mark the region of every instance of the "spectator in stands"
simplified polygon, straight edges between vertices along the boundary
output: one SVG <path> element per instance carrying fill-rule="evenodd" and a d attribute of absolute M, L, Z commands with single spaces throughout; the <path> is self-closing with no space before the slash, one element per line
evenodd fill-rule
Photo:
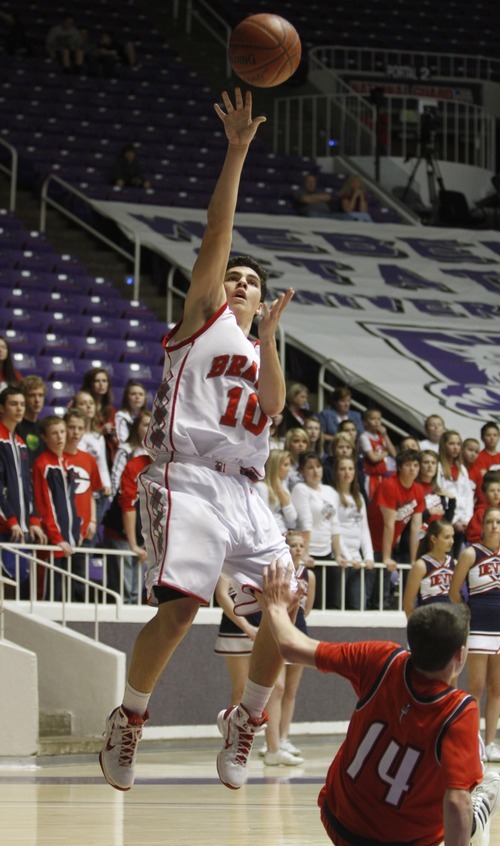
<path fill-rule="evenodd" d="M 136 67 L 136 54 L 134 44 L 130 41 L 123 43 L 117 41 L 111 31 L 105 30 L 100 35 L 93 56 L 93 65 L 101 76 L 115 78 L 119 73 L 120 66 L 127 66 L 131 68 Z"/>
<path fill-rule="evenodd" d="M 139 568 L 146 562 L 146 553 L 142 531 L 139 503 L 138 476 L 151 462 L 151 458 L 144 449 L 138 450 L 127 463 L 122 474 L 119 491 L 114 498 L 103 519 L 105 543 L 111 548 L 131 552 L 135 555 L 124 555 L 122 559 L 123 575 L 123 600 L 127 604 L 137 603 L 139 599 Z M 108 587 L 118 592 L 122 592 L 119 558 L 108 559 Z"/>
<path fill-rule="evenodd" d="M 468 544 L 481 543 L 483 519 L 486 510 L 491 507 L 500 508 L 500 470 L 488 470 L 482 478 L 482 502 L 475 507 L 474 513 L 466 529 L 466 539 Z"/>
<path fill-rule="evenodd" d="M 12 10 L 8 11 L 4 10 L 0 10 L 0 17 L 4 23 L 3 29 L 1 35 L 1 39 L 3 43 L 3 47 L 7 55 L 14 56 L 21 53 L 25 56 L 32 57 L 36 55 L 36 51 L 32 41 L 28 36 L 25 28 L 20 19 L 18 12 Z"/>
<path fill-rule="evenodd" d="M 358 433 L 361 434 L 364 430 L 361 413 L 355 410 L 351 409 L 352 395 L 351 390 L 345 385 L 334 390 L 331 397 L 331 407 L 325 409 L 319 413 L 319 417 L 323 430 L 325 442 L 331 441 L 332 437 L 337 433 L 341 422 L 349 420 L 355 423 Z"/>
<path fill-rule="evenodd" d="M 61 65 L 65 73 L 70 73 L 72 70 L 78 73 L 81 69 L 83 61 L 83 53 L 80 47 L 80 35 L 72 16 L 66 15 L 60 21 L 60 22 L 51 28 L 46 38 L 46 49 L 49 56 L 53 59 L 57 59 Z"/>
<path fill-rule="evenodd" d="M 88 74 L 94 76 L 97 72 L 95 66 L 95 62 L 96 44 L 92 37 L 88 28 L 80 26 L 78 29 L 79 35 L 79 48 L 82 54 L 83 63 L 87 70 Z"/>
<path fill-rule="evenodd" d="M 299 461 L 301 454 L 310 451 L 310 443 L 308 435 L 303 428 L 298 427 L 287 430 L 285 438 L 284 449 L 289 452 L 291 460 L 291 469 L 287 478 L 288 486 L 291 492 L 294 485 L 298 482 L 302 482 L 303 479 L 299 469 Z"/>
<path fill-rule="evenodd" d="M 473 495 L 467 471 L 463 465 L 461 457 L 462 441 L 459 432 L 448 430 L 441 435 L 439 446 L 439 460 L 437 482 L 439 486 L 449 498 L 455 500 L 455 508 L 453 517 L 451 521 L 455 531 L 455 541 L 453 549 L 453 556 L 458 559 L 465 539 L 465 530 L 473 515 Z"/>
<path fill-rule="evenodd" d="M 376 490 L 380 484 L 394 469 L 394 459 L 396 451 L 382 421 L 382 415 L 380 410 L 376 408 L 366 409 L 363 415 L 363 423 L 366 431 L 359 437 L 359 448 L 363 456 L 363 468 L 365 476 L 365 488 L 368 501 L 372 499 Z"/>
<path fill-rule="evenodd" d="M 93 456 L 97 463 L 103 487 L 101 493 L 97 498 L 96 505 L 97 510 L 96 519 L 99 527 L 111 493 L 111 482 L 109 470 L 106 458 L 106 444 L 103 433 L 98 430 L 96 415 L 96 407 L 94 399 L 88 391 L 79 390 L 76 394 L 69 408 L 81 410 L 84 415 L 86 424 L 85 432 L 79 443 L 79 448 Z"/>
<path fill-rule="evenodd" d="M 294 201 L 299 215 L 310 217 L 333 217 L 338 218 L 340 214 L 333 212 L 331 203 L 336 201 L 333 195 L 330 191 L 323 191 L 318 189 L 317 178 L 315 174 L 307 174 L 303 176 L 302 188 L 294 194 Z"/>
<path fill-rule="evenodd" d="M 146 390 L 142 383 L 133 379 L 129 379 L 125 386 L 120 407 L 115 416 L 115 424 L 118 446 L 123 446 L 128 440 L 133 422 L 138 417 L 140 413 L 146 410 L 147 400 L 147 395 Z"/>
<path fill-rule="evenodd" d="M 416 481 L 423 487 L 425 498 L 425 510 L 423 516 L 423 523 L 422 530 L 426 531 L 429 524 L 434 521 L 441 518 L 449 519 L 453 516 L 454 504 L 454 499 L 450 510 L 449 505 L 450 501 L 444 494 L 439 487 L 437 481 L 438 457 L 433 450 L 421 450 L 420 471 Z"/>
<path fill-rule="evenodd" d="M 445 430 L 445 426 L 443 418 L 440 415 L 432 414 L 425 419 L 424 426 L 427 437 L 420 441 L 420 450 L 431 449 L 438 453 L 439 449 L 439 441 L 441 436 Z"/>
<path fill-rule="evenodd" d="M 95 401 L 95 422 L 97 430 L 104 436 L 106 444 L 108 468 L 112 466 L 114 456 L 118 443 L 115 424 L 116 410 L 112 403 L 112 393 L 109 374 L 103 367 L 94 367 L 84 374 L 81 390 L 90 394 Z"/>
<path fill-rule="evenodd" d="M 333 475 L 334 501 L 340 528 L 341 547 L 342 553 L 348 564 L 348 568 L 345 572 L 345 609 L 350 610 L 363 610 L 361 606 L 361 577 L 360 568 L 365 568 L 365 608 L 367 595 L 372 593 L 374 578 L 374 554 L 368 522 L 366 506 L 360 491 L 356 474 L 356 462 L 351 458 L 337 458 L 334 464 Z M 340 590 L 341 586 L 340 573 L 337 569 L 334 574 L 338 583 L 337 587 L 340 603 Z"/>
<path fill-rule="evenodd" d="M 109 177 L 110 184 L 116 187 L 134 187 L 146 189 L 150 187 L 150 182 L 145 178 L 142 166 L 138 157 L 135 147 L 131 144 L 127 143 L 122 148 L 116 159 L 113 167 L 110 172 Z"/>
<path fill-rule="evenodd" d="M 334 471 L 334 466 L 336 461 L 341 458 L 351 458 L 356 461 L 356 451 L 352 439 L 347 432 L 338 432 L 330 442 L 330 454 L 323 457 L 323 480 L 324 484 L 333 485 Z"/>
<path fill-rule="evenodd" d="M 66 444 L 66 422 L 55 415 L 49 415 L 41 420 L 41 432 L 47 449 L 35 460 L 32 471 L 35 506 L 42 522 L 42 527 L 47 535 L 49 544 L 60 547 L 54 554 L 56 566 L 68 570 L 68 561 L 74 550 L 80 543 L 80 529 L 81 521 L 76 509 L 76 484 L 74 471 L 67 464 L 64 458 L 64 452 Z M 59 602 L 62 597 L 62 583 L 60 574 L 54 574 L 54 597 L 49 597 Z"/>
<path fill-rule="evenodd" d="M 145 410 L 141 410 L 132 423 L 128 437 L 125 443 L 121 444 L 117 449 L 111 473 L 111 495 L 114 497 L 119 490 L 121 477 L 124 469 L 128 461 L 134 456 L 144 454 L 144 450 L 143 443 L 151 417 L 151 412 Z"/>
<path fill-rule="evenodd" d="M 16 434 L 16 428 L 23 418 L 25 407 L 24 395 L 19 388 L 9 386 L 0 391 L 0 541 L 16 543 L 47 543 L 47 538 L 41 527 L 39 518 L 35 512 L 27 448 L 21 437 Z M 25 598 L 28 594 L 29 561 L 19 558 L 21 595 Z M 11 578 L 15 577 L 15 556 L 5 550 L 2 554 L 2 564 L 5 574 Z"/>
<path fill-rule="evenodd" d="M 481 448 L 479 440 L 475 438 L 469 437 L 464 440 L 462 446 L 462 461 L 470 476 L 470 471 L 479 455 Z"/>
<path fill-rule="evenodd" d="M 35 375 L 31 375 L 22 379 L 20 387 L 25 398 L 25 410 L 23 419 L 17 427 L 16 431 L 23 439 L 28 449 L 28 455 L 30 468 L 34 461 L 45 449 L 45 445 L 41 433 L 38 418 L 43 409 L 47 392 L 47 387 L 41 377 Z"/>
<path fill-rule="evenodd" d="M 291 469 L 291 462 L 290 453 L 284 450 L 271 450 L 265 466 L 265 479 L 256 483 L 256 489 L 261 497 L 271 510 L 280 530 L 284 535 L 289 530 L 295 528 L 297 519 L 297 514 L 291 500 L 291 496 L 287 484 L 287 478 Z"/>
<path fill-rule="evenodd" d="M 310 450 L 315 452 L 322 460 L 325 452 L 324 445 L 324 438 L 319 416 L 314 414 L 307 417 L 304 423 L 304 428 L 309 437 L 310 443 Z"/>
<path fill-rule="evenodd" d="M 407 435 L 401 439 L 398 445 L 398 452 L 407 449 L 413 449 L 417 451 L 420 451 L 419 443 L 416 438 L 410 435 Z"/>
<path fill-rule="evenodd" d="M 354 421 L 349 419 L 345 419 L 340 422 L 338 426 L 338 433 L 348 434 L 351 438 L 356 448 L 358 435 L 358 430 Z"/>
<path fill-rule="evenodd" d="M 12 355 L 7 341 L 4 337 L 0 336 L 0 390 L 2 390 L 6 387 L 10 386 L 14 387 L 18 387 L 22 380 L 22 376 L 20 372 L 15 369 Z"/>
<path fill-rule="evenodd" d="M 481 492 L 482 479 L 487 471 L 500 469 L 500 454 L 498 451 L 498 444 L 500 437 L 500 430 L 498 424 L 494 422 L 488 422 L 482 426 L 480 433 L 481 439 L 483 443 L 483 448 L 479 453 L 477 459 L 468 471 L 474 491 Z"/>
<path fill-rule="evenodd" d="M 286 404 L 283 415 L 283 425 L 285 432 L 292 428 L 299 426 L 303 427 L 309 411 L 309 392 L 307 386 L 296 381 L 288 386 L 286 394 Z"/>
<path fill-rule="evenodd" d="M 338 200 L 341 212 L 350 219 L 361 221 L 371 221 L 372 219 L 368 209 L 368 197 L 363 185 L 361 178 L 355 174 L 351 174 L 345 181 L 340 191 Z"/>
<path fill-rule="evenodd" d="M 297 527 L 303 534 L 305 541 L 304 558 L 311 556 L 316 562 L 335 559 L 339 567 L 346 567 L 348 563 L 341 551 L 340 528 L 337 517 L 333 488 L 322 483 L 323 467 L 320 458 L 311 451 L 301 454 L 298 466 L 304 480 L 295 485 L 292 491 L 292 502 L 297 512 Z M 325 599 L 327 608 L 335 607 L 338 597 L 336 591 L 332 568 L 328 568 L 326 575 L 326 594 Z M 323 600 L 322 583 L 317 593 L 316 606 L 320 608 Z"/>
<path fill-rule="evenodd" d="M 281 430 L 283 421 L 283 414 L 279 413 L 271 418 L 271 423 L 269 431 L 269 449 L 284 449 L 284 435 L 281 434 Z"/>
<path fill-rule="evenodd" d="M 407 450 L 398 454 L 396 458 L 397 472 L 381 482 L 368 506 L 368 517 L 374 552 L 375 561 L 385 564 L 383 602 L 384 608 L 391 608 L 391 575 L 397 568 L 395 550 L 406 525 L 410 522 L 410 564 L 416 560 L 418 540 L 422 525 L 422 516 L 425 509 L 425 500 L 423 488 L 416 482 L 420 469 L 420 453 L 413 450 Z M 375 609 L 379 608 L 378 583 L 375 583 L 372 593 L 368 598 L 368 607 Z"/>

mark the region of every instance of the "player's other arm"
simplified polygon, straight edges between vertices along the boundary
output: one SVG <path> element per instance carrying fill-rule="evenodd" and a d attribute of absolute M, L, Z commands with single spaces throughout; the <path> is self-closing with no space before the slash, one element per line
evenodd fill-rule
<path fill-rule="evenodd" d="M 280 317 L 293 296 L 294 291 L 290 288 L 270 304 L 262 303 L 262 318 L 259 323 L 260 359 L 259 385 L 258 390 L 259 404 L 265 414 L 272 416 L 279 414 L 284 408 L 286 397 L 286 387 L 277 349 L 276 332 Z"/>
<path fill-rule="evenodd" d="M 272 632 L 282 657 L 289 662 L 316 667 L 315 656 L 319 641 L 311 639 L 296 628 L 290 618 L 290 610 L 295 608 L 300 597 L 290 591 L 290 579 L 292 575 L 292 565 L 289 564 L 287 570 L 283 570 L 281 562 L 274 562 L 264 571 L 263 590 L 261 597 L 261 603 L 268 618 Z"/>
<path fill-rule="evenodd" d="M 443 816 L 445 833 L 444 846 L 469 846 L 472 824 L 472 805 L 470 793 L 466 790 L 454 789 L 447 789 L 443 801 Z"/>
<path fill-rule="evenodd" d="M 244 100 L 241 91 L 238 87 L 235 91 L 234 107 L 227 92 L 223 92 L 222 97 L 226 113 L 216 104 L 215 109 L 224 126 L 228 144 L 225 160 L 218 180 L 208 207 L 207 224 L 198 256 L 192 272 L 191 283 L 186 299 L 184 313 L 184 321 L 195 322 L 201 319 L 202 323 L 221 306 L 226 299 L 223 284 L 230 251 L 234 218 L 241 175 L 248 150 L 260 123 L 265 121 L 264 116 L 252 118 L 252 100 L 250 92 L 246 92 Z"/>

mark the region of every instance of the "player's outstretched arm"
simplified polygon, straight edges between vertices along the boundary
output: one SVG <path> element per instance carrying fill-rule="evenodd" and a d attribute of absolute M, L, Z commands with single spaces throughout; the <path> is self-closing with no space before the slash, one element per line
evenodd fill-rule
<path fill-rule="evenodd" d="M 226 157 L 218 180 L 208 207 L 207 224 L 198 257 L 193 269 L 191 283 L 186 300 L 184 315 L 185 320 L 201 318 L 203 322 L 220 307 L 225 300 L 223 283 L 231 246 L 233 224 L 241 175 L 247 152 L 260 124 L 266 120 L 263 116 L 252 118 L 252 99 L 250 91 L 243 96 L 240 88 L 235 88 L 234 104 L 227 92 L 223 92 L 222 97 L 225 111 L 216 103 L 215 110 L 223 124 L 228 143 Z"/>
<path fill-rule="evenodd" d="M 274 561 L 264 570 L 263 587 L 261 598 L 261 603 L 268 618 L 271 629 L 283 659 L 295 663 L 316 667 L 315 656 L 317 647 L 319 642 L 308 637 L 296 628 L 290 618 L 289 611 L 297 602 L 297 596 L 290 590 L 290 581 L 293 571 L 291 563 L 285 571 L 280 561 Z"/>
<path fill-rule="evenodd" d="M 284 310 L 294 295 L 294 291 L 290 288 L 270 304 L 263 303 L 262 310 L 262 318 L 259 323 L 258 331 L 260 344 L 260 355 L 261 361 L 258 393 L 260 405 L 265 414 L 272 416 L 281 413 L 285 404 L 286 394 L 286 386 L 279 359 L 276 341 L 276 332 L 279 320 Z"/>

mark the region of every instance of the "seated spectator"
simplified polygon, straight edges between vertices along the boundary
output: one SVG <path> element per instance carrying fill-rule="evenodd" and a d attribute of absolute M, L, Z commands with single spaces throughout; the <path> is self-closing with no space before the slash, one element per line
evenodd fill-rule
<path fill-rule="evenodd" d="M 351 438 L 355 447 L 357 446 L 358 432 L 356 425 L 353 421 L 349 419 L 345 419 L 340 422 L 338 426 L 338 433 L 348 434 Z"/>
<path fill-rule="evenodd" d="M 3 337 L 0 336 L 0 391 L 9 386 L 18 388 L 23 378 L 20 372 L 15 369 L 12 355 L 7 340 Z"/>
<path fill-rule="evenodd" d="M 398 446 L 398 452 L 402 451 L 406 449 L 412 449 L 418 451 L 420 451 L 419 443 L 415 437 L 408 435 L 400 439 Z"/>
<path fill-rule="evenodd" d="M 284 435 L 281 434 L 281 430 L 283 421 L 283 414 L 279 413 L 271 418 L 271 424 L 269 430 L 269 449 L 284 449 Z"/>
<path fill-rule="evenodd" d="M 67 15 L 62 18 L 59 23 L 51 28 L 46 38 L 46 48 L 50 57 L 59 61 L 65 73 L 69 73 L 73 70 L 77 72 L 80 70 L 83 62 L 83 53 L 80 47 L 80 34 L 75 25 L 74 17 Z"/>
<path fill-rule="evenodd" d="M 424 426 L 427 437 L 420 441 L 420 450 L 431 449 L 438 453 L 439 449 L 439 441 L 441 436 L 445 430 L 445 426 L 443 418 L 440 415 L 432 414 L 425 419 Z"/>
<path fill-rule="evenodd" d="M 68 562 L 75 549 L 80 543 L 80 529 L 81 521 L 76 509 L 76 483 L 74 471 L 67 464 L 64 458 L 64 452 L 66 444 L 66 423 L 60 418 L 54 415 L 50 415 L 41 421 L 41 432 L 47 449 L 35 460 L 32 470 L 35 507 L 41 519 L 43 529 L 47 536 L 49 544 L 60 548 L 54 554 L 55 564 L 62 569 L 68 569 Z M 60 602 L 62 596 L 62 582 L 60 574 L 55 574 L 53 582 L 54 586 L 54 595 L 48 597 Z M 51 574 L 46 579 L 46 585 L 51 583 Z"/>
<path fill-rule="evenodd" d="M 38 418 L 43 409 L 47 392 L 47 387 L 42 379 L 35 375 L 30 375 L 23 379 L 20 386 L 25 399 L 25 410 L 23 419 L 16 429 L 17 433 L 22 437 L 28 449 L 28 456 L 30 469 L 35 459 L 45 450 L 45 445 L 42 437 Z"/>
<path fill-rule="evenodd" d="M 22 438 L 16 434 L 16 428 L 22 419 L 25 407 L 25 399 L 20 389 L 10 386 L 0 391 L 0 541 L 14 543 L 47 543 L 47 538 L 41 527 L 41 522 L 35 511 L 28 457 L 28 451 Z M 29 594 L 29 563 L 27 559 L 19 558 L 21 598 L 27 598 Z M 3 551 L 1 556 L 3 572 L 10 578 L 16 578 L 15 557 L 13 553 Z"/>
<path fill-rule="evenodd" d="M 289 453 L 291 461 L 291 468 L 287 480 L 288 487 L 290 491 L 297 482 L 302 482 L 303 479 L 299 469 L 299 462 L 301 454 L 310 451 L 310 443 L 308 435 L 303 428 L 297 427 L 287 431 L 285 438 L 284 449 Z"/>
<path fill-rule="evenodd" d="M 325 453 L 324 442 L 324 438 L 321 424 L 317 415 L 309 415 L 304 422 L 304 428 L 309 437 L 310 443 L 310 450 L 315 452 L 322 460 Z"/>
<path fill-rule="evenodd" d="M 282 534 L 286 534 L 288 530 L 295 528 L 297 517 L 296 511 L 291 501 L 291 497 L 287 484 L 287 478 L 291 469 L 291 461 L 290 454 L 284 450 L 271 450 L 265 466 L 265 479 L 256 483 L 256 488 L 259 494 L 270 509 Z"/>
<path fill-rule="evenodd" d="M 479 440 L 475 438 L 469 437 L 464 440 L 462 446 L 462 461 L 470 476 L 470 471 L 479 455 L 481 448 Z"/>
<path fill-rule="evenodd" d="M 323 480 L 324 484 L 333 485 L 334 471 L 334 466 L 337 460 L 341 458 L 351 458 L 356 461 L 356 451 L 352 439 L 347 432 L 339 432 L 334 436 L 330 442 L 330 453 L 323 458 Z"/>
<path fill-rule="evenodd" d="M 127 66 L 131 68 L 136 67 L 136 56 L 134 44 L 130 41 L 123 44 L 117 41 L 111 31 L 103 31 L 100 35 L 95 49 L 93 53 L 93 66 L 100 75 L 113 78 L 118 75 L 120 66 Z"/>
<path fill-rule="evenodd" d="M 150 182 L 146 180 L 135 148 L 132 144 L 126 144 L 122 148 L 109 175 L 109 180 L 111 184 L 117 187 L 129 187 L 150 188 Z"/>
<path fill-rule="evenodd" d="M 394 469 L 394 459 L 396 452 L 385 426 L 382 421 L 382 415 L 380 410 L 376 408 L 366 409 L 363 415 L 363 423 L 366 431 L 359 437 L 359 449 L 363 456 L 363 468 L 366 480 L 365 487 L 367 497 L 369 502 L 379 485 Z"/>
<path fill-rule="evenodd" d="M 486 510 L 491 507 L 498 508 L 500 505 L 500 470 L 488 470 L 482 478 L 482 494 L 481 503 L 476 506 L 472 518 L 468 524 L 465 532 L 466 538 L 468 544 L 481 543 L 483 526 L 483 520 Z"/>
<path fill-rule="evenodd" d="M 372 219 L 368 210 L 368 197 L 364 189 L 361 178 L 355 174 L 351 174 L 345 181 L 339 193 L 339 203 L 340 209 L 344 215 L 351 219 L 362 221 L 371 221 Z"/>
<path fill-rule="evenodd" d="M 303 426 L 308 415 L 309 407 L 309 392 L 306 385 L 296 382 L 289 385 L 286 392 L 286 405 L 283 414 L 283 428 L 285 432 L 292 428 L 299 426 Z"/>
<path fill-rule="evenodd" d="M 351 409 L 352 395 L 351 390 L 346 386 L 342 386 L 335 389 L 331 397 L 331 407 L 323 409 L 318 415 L 321 423 L 326 443 L 330 442 L 332 438 L 338 431 L 340 423 L 346 420 L 353 421 L 359 434 L 364 431 L 361 412 Z"/>
<path fill-rule="evenodd" d="M 332 192 L 318 190 L 316 174 L 306 174 L 303 178 L 302 188 L 294 194 L 294 200 L 299 214 L 303 216 L 312 217 L 333 217 L 338 218 L 339 214 L 334 212 L 331 204 L 336 202 Z"/>
<path fill-rule="evenodd" d="M 391 591 L 391 574 L 397 570 L 397 561 L 395 557 L 395 550 L 406 525 L 410 524 L 409 536 L 410 563 L 415 563 L 419 536 L 422 526 L 422 515 L 425 509 L 425 498 L 423 488 L 416 482 L 420 469 L 420 453 L 413 450 L 407 450 L 398 454 L 396 458 L 397 472 L 381 482 L 368 506 L 368 518 L 374 551 L 375 562 L 382 562 L 385 567 L 383 586 L 383 608 L 392 608 Z M 369 609 L 379 609 L 378 582 L 375 582 L 372 592 L 367 598 Z"/>

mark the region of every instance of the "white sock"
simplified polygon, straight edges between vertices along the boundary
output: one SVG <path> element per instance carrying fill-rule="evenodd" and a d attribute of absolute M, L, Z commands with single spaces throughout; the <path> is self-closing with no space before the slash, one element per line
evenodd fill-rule
<path fill-rule="evenodd" d="M 252 718 L 260 718 L 270 697 L 273 687 L 266 687 L 253 682 L 249 678 L 246 683 L 241 703 Z"/>
<path fill-rule="evenodd" d="M 146 712 L 151 693 L 145 693 L 135 690 L 127 681 L 123 701 L 123 706 L 128 710 L 143 717 Z"/>

